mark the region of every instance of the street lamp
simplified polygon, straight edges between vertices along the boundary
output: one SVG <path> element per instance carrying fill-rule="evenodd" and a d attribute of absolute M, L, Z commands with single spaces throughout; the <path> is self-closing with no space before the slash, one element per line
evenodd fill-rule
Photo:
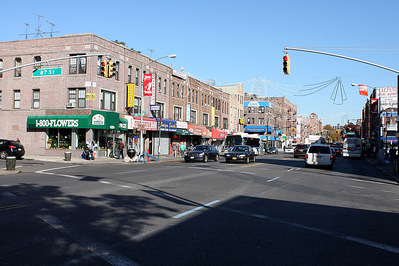
<path fill-rule="evenodd" d="M 141 99 L 140 118 L 140 123 L 142 126 L 143 122 L 143 118 L 144 100 L 144 96 L 143 92 L 144 86 L 143 88 L 144 74 L 144 67 L 152 63 L 164 58 L 176 58 L 177 56 L 176 54 L 172 54 L 170 55 L 161 57 L 155 60 L 149 59 L 151 60 L 150 62 L 145 64 L 143 62 L 142 65 L 142 72 L 141 94 Z M 143 133 L 143 128 L 141 128 L 140 133 L 140 155 L 144 155 Z"/>
<path fill-rule="evenodd" d="M 380 89 L 376 87 L 365 85 L 363 85 L 377 90 L 378 90 L 378 105 L 377 109 L 378 117 L 378 139 L 377 146 L 378 150 L 377 159 L 377 163 L 382 163 L 382 161 L 383 155 L 380 153 L 382 153 L 381 140 L 381 136 L 380 132 L 381 128 L 380 109 L 380 101 L 381 99 L 380 94 Z M 351 86 L 360 86 L 360 85 L 355 83 L 351 83 Z"/>

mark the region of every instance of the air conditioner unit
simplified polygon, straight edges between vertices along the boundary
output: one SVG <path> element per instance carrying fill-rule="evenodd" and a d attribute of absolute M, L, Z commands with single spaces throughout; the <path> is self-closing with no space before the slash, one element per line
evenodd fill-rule
<path fill-rule="evenodd" d="M 67 106 L 65 107 L 70 108 L 75 108 L 76 107 L 76 103 L 67 103 Z"/>

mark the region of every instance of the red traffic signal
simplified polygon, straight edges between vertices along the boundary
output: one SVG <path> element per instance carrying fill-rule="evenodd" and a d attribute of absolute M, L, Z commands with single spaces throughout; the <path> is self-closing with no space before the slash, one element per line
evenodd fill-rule
<path fill-rule="evenodd" d="M 104 60 L 106 61 L 102 61 L 101 64 L 101 71 L 100 75 L 106 77 L 108 77 L 108 60 Z"/>
<path fill-rule="evenodd" d="M 289 75 L 290 73 L 290 59 L 288 54 L 286 54 L 283 58 L 283 70 L 284 74 Z"/>

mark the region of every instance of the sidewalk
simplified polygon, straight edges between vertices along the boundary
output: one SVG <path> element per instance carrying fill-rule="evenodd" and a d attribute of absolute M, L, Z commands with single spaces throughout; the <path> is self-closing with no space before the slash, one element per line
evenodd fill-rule
<path fill-rule="evenodd" d="M 71 157 L 71 161 L 65 161 L 65 157 L 51 156 L 45 156 L 25 155 L 22 160 L 16 160 L 16 167 L 23 162 L 25 163 L 29 161 L 41 161 L 62 163 L 69 164 L 95 164 L 93 165 L 100 164 L 128 164 L 132 165 L 139 164 L 144 164 L 144 162 L 127 162 L 122 159 L 110 158 L 103 157 L 101 158 L 97 158 L 94 160 L 87 160 L 75 157 Z M 181 156 L 173 157 L 173 155 L 160 155 L 158 161 L 151 159 L 149 160 L 148 164 L 160 163 L 169 162 L 174 162 L 185 161 Z M 6 170 L 6 160 L 1 160 L 2 164 L 0 168 L 0 175 L 3 175 L 19 173 L 18 168 L 15 170 Z"/>
<path fill-rule="evenodd" d="M 391 177 L 391 179 L 399 183 L 399 173 L 395 173 L 394 170 L 394 163 L 389 163 L 389 158 L 387 157 L 385 157 L 384 162 L 384 164 L 377 164 L 377 162 L 375 158 L 374 161 L 372 157 L 366 157 L 368 156 L 362 158 L 367 161 L 370 164 L 374 166 L 381 171 L 387 175 Z"/>

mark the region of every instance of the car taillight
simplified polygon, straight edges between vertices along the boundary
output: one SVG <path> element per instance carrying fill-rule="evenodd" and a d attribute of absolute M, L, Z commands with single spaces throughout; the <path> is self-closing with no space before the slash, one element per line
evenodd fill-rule
<path fill-rule="evenodd" d="M 331 155 L 330 158 L 330 160 L 333 160 L 333 157 L 335 156 Z"/>
<path fill-rule="evenodd" d="M 17 148 L 15 146 L 11 145 L 9 145 L 9 148 L 12 149 Z"/>
<path fill-rule="evenodd" d="M 306 154 L 306 158 L 308 158 L 308 154 Z"/>

